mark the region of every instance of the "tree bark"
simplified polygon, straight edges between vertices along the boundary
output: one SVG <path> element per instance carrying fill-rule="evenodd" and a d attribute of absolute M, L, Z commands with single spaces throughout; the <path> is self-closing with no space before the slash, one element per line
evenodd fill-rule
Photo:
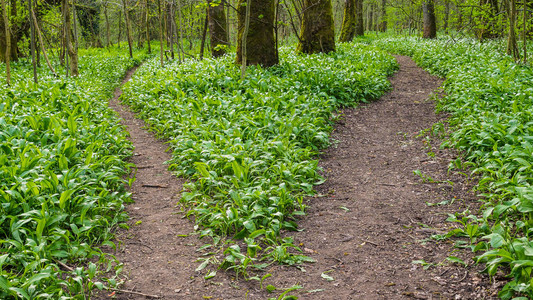
<path fill-rule="evenodd" d="M 347 42 L 352 41 L 355 35 L 356 27 L 356 0 L 345 0 L 345 4 L 344 13 L 341 30 L 339 40 L 341 42 Z"/>
<path fill-rule="evenodd" d="M 17 16 L 17 11 L 16 2 L 12 1 L 11 4 L 11 8 L 9 16 L 7 14 L 7 4 L 6 6 L 6 10 L 2 10 L 6 12 L 6 20 L 2 17 L 0 20 L 0 61 L 5 62 L 7 57 L 6 53 L 9 53 L 9 58 L 10 62 L 17 61 L 19 57 L 18 42 L 18 36 L 13 34 L 13 26 L 10 24 L 9 19 Z M 7 45 L 7 41 L 9 38 L 9 45 Z"/>
<path fill-rule="evenodd" d="M 433 0 L 426 0 L 423 4 L 423 38 L 427 38 L 431 39 L 436 38 L 436 20 Z"/>
<path fill-rule="evenodd" d="M 158 4 L 159 24 L 159 28 L 160 48 L 160 59 L 161 67 L 165 66 L 164 65 L 164 45 L 163 28 L 162 9 L 161 4 L 161 0 L 158 0 Z"/>
<path fill-rule="evenodd" d="M 520 58 L 520 56 L 518 48 L 516 34 L 515 30 L 516 22 L 516 18 L 517 14 L 516 9 L 516 0 L 509 0 L 509 6 L 510 4 L 509 11 L 509 28 L 507 46 L 507 53 L 508 55 L 512 55 L 517 62 Z"/>
<path fill-rule="evenodd" d="M 106 24 L 106 47 L 112 46 L 112 42 L 110 38 L 110 27 L 108 15 L 108 6 L 109 2 L 107 2 L 105 3 L 104 12 Z"/>
<path fill-rule="evenodd" d="M 273 0 L 249 0 L 250 6 L 250 18 L 249 29 L 245 39 L 246 43 L 247 65 L 260 65 L 267 67 L 275 65 L 279 62 L 277 58 L 274 31 L 274 18 L 275 4 Z M 243 35 L 245 30 L 246 16 L 246 0 L 239 0 L 238 5 L 238 22 L 239 26 L 236 61 L 237 64 L 242 64 L 243 60 Z"/>
<path fill-rule="evenodd" d="M 77 52 L 71 42 L 71 38 L 72 34 L 71 29 L 71 20 L 70 5 L 67 0 L 63 0 L 63 6 L 64 30 L 66 46 L 67 53 L 69 58 L 69 62 L 70 72 L 72 76 L 79 76 L 78 65 L 78 56 Z"/>
<path fill-rule="evenodd" d="M 202 36 L 200 48 L 200 60 L 202 60 L 204 55 L 205 45 L 207 33 L 208 24 L 208 20 L 207 9 L 206 11 L 206 15 L 204 24 L 202 32 Z"/>
<path fill-rule="evenodd" d="M 386 6 L 387 2 L 386 0 L 382 0 L 381 7 L 381 17 L 380 15 L 381 21 L 379 25 L 379 31 L 384 32 L 388 31 L 387 30 L 387 23 Z"/>
<path fill-rule="evenodd" d="M 4 26 L 5 38 L 6 41 L 5 54 L 4 60 L 6 64 L 6 81 L 8 85 L 11 85 L 11 76 L 10 61 L 11 43 L 10 24 L 5 3 L 5 0 L 0 0 L 1 2 L 2 14 Z"/>
<path fill-rule="evenodd" d="M 213 57 L 218 57 L 222 56 L 226 53 L 226 49 L 229 45 L 227 28 L 227 24 L 226 15 L 224 9 L 224 5 L 221 3 L 213 3 L 213 0 L 207 0 L 208 4 L 207 10 L 208 16 L 208 21 L 209 31 L 211 43 L 211 52 Z"/>
<path fill-rule="evenodd" d="M 312 53 L 328 53 L 336 50 L 335 41 L 334 24 L 331 0 L 304 0 L 304 7 L 302 24 L 301 26 L 300 41 L 297 47 L 297 51 L 299 52 L 311 54 Z"/>
<path fill-rule="evenodd" d="M 129 54 L 130 58 L 133 58 L 132 49 L 132 39 L 130 29 L 131 31 L 129 16 L 129 14 L 127 6 L 127 0 L 122 0 L 123 4 L 124 13 L 126 30 L 127 39 L 129 50 Z"/>
<path fill-rule="evenodd" d="M 146 11 L 145 20 L 145 25 L 146 37 L 148 49 L 148 53 L 150 53 L 152 52 L 151 47 L 151 43 L 149 25 L 149 12 L 150 14 L 149 8 L 149 4 L 148 0 L 146 0 L 145 3 L 145 13 Z"/>
<path fill-rule="evenodd" d="M 45 48 L 43 39 L 41 31 L 39 28 L 38 22 L 33 10 L 31 12 L 31 16 L 33 20 L 35 29 L 39 40 L 39 44 L 43 53 L 43 55 L 48 66 L 54 75 L 54 76 L 58 77 L 58 76 L 50 62 Z"/>

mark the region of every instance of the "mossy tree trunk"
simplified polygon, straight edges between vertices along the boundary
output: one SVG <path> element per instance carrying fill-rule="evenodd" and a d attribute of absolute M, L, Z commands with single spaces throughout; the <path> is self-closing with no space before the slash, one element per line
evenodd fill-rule
<path fill-rule="evenodd" d="M 304 8 L 300 36 L 300 40 L 296 51 L 310 54 L 313 53 L 328 53 L 336 50 L 335 41 L 334 24 L 331 0 L 304 0 Z"/>
<path fill-rule="evenodd" d="M 423 38 L 427 38 L 431 39 L 436 38 L 436 21 L 434 5 L 433 0 L 426 0 L 423 4 Z"/>
<path fill-rule="evenodd" d="M 345 4 L 344 13 L 341 30 L 339 40 L 341 42 L 347 42 L 352 41 L 355 35 L 356 25 L 356 0 L 345 0 Z"/>
<path fill-rule="evenodd" d="M 246 49 L 247 65 L 260 65 L 267 67 L 278 64 L 276 44 L 274 30 L 275 2 L 272 0 L 250 0 L 250 20 L 248 33 L 246 36 Z M 241 64 L 243 60 L 242 46 L 243 36 L 245 28 L 246 14 L 246 0 L 239 0 L 238 5 L 238 21 L 239 27 L 237 43 L 237 48 L 236 63 Z"/>
<path fill-rule="evenodd" d="M 208 21 L 209 31 L 211 43 L 211 52 L 213 57 L 220 57 L 226 53 L 226 49 L 229 44 L 228 34 L 227 29 L 227 22 L 223 2 L 217 3 L 212 0 L 208 0 Z"/>

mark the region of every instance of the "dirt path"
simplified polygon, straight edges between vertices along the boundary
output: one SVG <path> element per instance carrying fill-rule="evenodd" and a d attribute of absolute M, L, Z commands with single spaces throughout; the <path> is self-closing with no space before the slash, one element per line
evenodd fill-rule
<path fill-rule="evenodd" d="M 475 204 L 475 197 L 470 193 L 464 177 L 458 176 L 447 177 L 447 167 L 452 153 L 436 149 L 417 135 L 440 120 L 434 113 L 434 105 L 428 98 L 443 82 L 419 68 L 408 57 L 397 57 L 402 69 L 391 79 L 394 90 L 379 101 L 354 109 L 343 110 L 344 118 L 337 126 L 333 136 L 338 142 L 321 156 L 320 164 L 328 181 L 317 189 L 324 197 L 309 199 L 308 215 L 298 222 L 303 231 L 292 234 L 305 253 L 318 261 L 304 266 L 305 271 L 290 266 L 273 266 L 265 271 L 274 274 L 264 282 L 283 289 L 299 283 L 304 288 L 294 293 L 304 299 L 461 299 L 489 298 L 493 292 L 483 285 L 489 280 L 476 273 L 480 268 L 464 268 L 445 262 L 452 248 L 449 243 L 421 242 L 434 234 L 444 233 L 450 223 L 445 222 L 447 212 L 461 211 Z M 119 112 L 127 126 L 136 149 L 133 162 L 139 167 L 133 189 L 134 204 L 127 206 L 131 229 L 122 233 L 118 238 L 123 244 L 117 256 L 124 265 L 124 273 L 128 278 L 124 288 L 169 299 L 266 299 L 277 295 L 259 289 L 257 282 L 235 281 L 232 273 L 219 271 L 214 279 L 204 280 L 203 275 L 195 271 L 198 254 L 195 249 L 204 243 L 192 236 L 181 237 L 193 230 L 193 223 L 183 217 L 175 205 L 178 200 L 182 182 L 170 174 L 163 163 L 171 157 L 163 151 L 167 147 L 142 128 L 145 124 L 117 102 L 119 90 L 110 105 Z M 418 170 L 436 180 L 450 180 L 454 182 L 453 189 L 449 183 L 422 183 L 421 179 L 412 173 Z M 429 263 L 444 262 L 444 266 L 423 270 L 421 265 L 412 264 L 412 260 L 424 260 Z M 427 206 L 426 202 L 435 203 L 457 199 L 451 206 Z M 139 295 L 121 294 L 118 299 L 146 299 Z M 453 253 L 470 263 L 465 253 Z M 329 281 L 320 276 L 325 272 L 335 280 Z"/>

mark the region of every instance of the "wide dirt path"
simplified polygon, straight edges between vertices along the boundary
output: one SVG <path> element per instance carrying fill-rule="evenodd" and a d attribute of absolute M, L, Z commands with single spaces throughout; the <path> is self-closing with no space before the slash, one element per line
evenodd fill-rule
<path fill-rule="evenodd" d="M 416 66 L 410 58 L 399 56 L 400 70 L 391 80 L 394 90 L 380 100 L 354 109 L 342 110 L 343 117 L 332 134 L 336 142 L 320 158 L 320 164 L 328 181 L 317 189 L 321 197 L 308 199 L 308 215 L 299 221 L 301 232 L 291 233 L 304 252 L 317 261 L 301 268 L 274 265 L 258 275 L 273 274 L 264 282 L 280 289 L 298 284 L 304 288 L 292 293 L 306 299 L 459 299 L 491 298 L 492 290 L 484 285 L 488 280 L 477 273 L 479 268 L 464 268 L 449 263 L 445 260 L 453 249 L 448 242 L 424 242 L 430 235 L 443 233 L 452 225 L 444 221 L 448 212 L 464 210 L 476 203 L 463 176 L 447 175 L 448 162 L 454 156 L 451 152 L 437 149 L 418 133 L 442 119 L 434 114 L 434 104 L 427 100 L 442 82 Z M 125 284 L 122 288 L 166 299 L 265 299 L 279 295 L 279 292 L 271 294 L 261 289 L 256 281 L 235 280 L 232 272 L 219 271 L 215 278 L 207 280 L 203 278 L 206 271 L 196 272 L 198 253 L 194 250 L 204 243 L 193 236 L 182 236 L 193 231 L 193 223 L 185 218 L 175 205 L 178 201 L 181 182 L 170 174 L 163 163 L 171 157 L 164 151 L 167 147 L 143 129 L 144 123 L 117 102 L 120 90 L 110 104 L 122 115 L 136 149 L 133 159 L 138 169 L 132 191 L 135 202 L 127 207 L 131 229 L 120 233 L 118 240 L 123 243 L 116 255 L 124 265 Z M 413 174 L 416 169 L 436 180 L 450 180 L 454 183 L 423 183 L 420 177 Z M 443 265 L 423 270 L 421 265 L 413 264 L 414 259 Z M 146 299 L 139 294 L 126 293 L 117 295 L 119 299 Z M 434 203 L 455 199 L 453 205 L 429 206 L 425 202 Z M 463 253 L 454 253 L 469 264 L 471 260 Z M 328 280 L 322 274 L 329 276 L 335 280 Z"/>

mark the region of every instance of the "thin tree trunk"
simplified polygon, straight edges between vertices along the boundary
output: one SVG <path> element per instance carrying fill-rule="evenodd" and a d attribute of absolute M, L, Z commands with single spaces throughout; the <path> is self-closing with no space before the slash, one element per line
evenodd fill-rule
<path fill-rule="evenodd" d="M 517 44 L 516 34 L 515 30 L 516 22 L 516 14 L 517 16 L 516 7 L 516 0 L 510 0 L 509 21 L 509 28 L 507 48 L 507 53 L 508 55 L 512 55 L 515 60 L 519 60 L 520 56 Z"/>
<path fill-rule="evenodd" d="M 356 0 L 355 2 L 356 8 L 355 6 L 356 16 L 356 26 L 355 35 L 358 36 L 363 36 L 364 34 L 364 29 L 363 10 L 363 0 Z"/>
<path fill-rule="evenodd" d="M 241 80 L 245 78 L 247 65 L 247 38 L 249 31 L 250 22 L 251 6 L 251 0 L 247 0 L 246 5 L 245 26 L 242 35 L 242 40 L 241 49 L 242 53 L 241 62 L 242 60 L 241 67 Z"/>
<path fill-rule="evenodd" d="M 163 26 L 162 21 L 163 23 L 162 14 L 161 0 L 158 0 L 158 4 L 159 22 L 159 27 L 160 47 L 160 61 L 162 68 L 164 65 L 164 49 L 163 30 Z"/>
<path fill-rule="evenodd" d="M 145 1 L 146 9 L 145 23 L 146 29 L 146 37 L 148 49 L 148 53 L 150 53 L 152 52 L 151 47 L 150 35 L 149 26 L 149 4 L 148 0 Z"/>
<path fill-rule="evenodd" d="M 119 48 L 120 48 L 120 44 L 122 36 L 122 11 L 119 10 L 118 15 L 119 13 L 119 22 L 118 26 L 119 26 L 118 30 L 118 34 L 117 43 Z"/>
<path fill-rule="evenodd" d="M 122 0 L 123 4 L 124 13 L 125 19 L 126 32 L 128 45 L 129 49 L 129 54 L 130 58 L 133 58 L 132 49 L 132 39 L 130 29 L 131 31 L 130 24 L 129 15 L 127 5 L 127 0 Z"/>
<path fill-rule="evenodd" d="M 182 6 L 181 4 L 181 0 L 178 0 L 178 25 L 180 26 L 176 26 L 174 27 L 179 28 L 179 33 L 177 42 L 178 46 L 178 51 L 180 51 L 183 55 L 185 54 L 184 50 L 182 46 L 183 35 L 182 26 L 182 17 L 181 10 Z M 174 21 L 174 25 L 176 25 L 175 20 Z M 180 56 L 180 62 L 181 60 L 181 54 Z"/>
<path fill-rule="evenodd" d="M 110 37 L 110 27 L 108 15 L 108 2 L 106 2 L 104 9 L 104 14 L 106 22 L 106 47 L 112 46 L 112 43 Z"/>
<path fill-rule="evenodd" d="M 388 31 L 387 30 L 387 21 L 386 6 L 387 2 L 386 0 L 382 0 L 381 5 L 381 21 L 379 27 L 379 31 L 384 32 Z"/>
<path fill-rule="evenodd" d="M 73 9 L 72 11 L 73 23 L 74 32 L 75 48 L 77 52 L 79 48 L 78 35 L 77 30 L 76 13 L 76 9 L 75 0 L 73 0 Z M 92 31 L 92 27 L 91 25 L 91 29 Z"/>
<path fill-rule="evenodd" d="M 6 5 L 5 4 L 5 0 L 0 0 L 1 2 L 2 14 L 4 22 L 4 26 L 6 38 L 6 49 L 5 53 L 6 73 L 6 81 L 8 85 L 11 85 L 11 74 L 10 61 L 11 47 L 11 43 L 10 22 L 7 13 Z"/>
<path fill-rule="evenodd" d="M 67 72 L 66 76 L 68 76 L 68 68 L 70 66 L 70 72 L 72 76 L 79 76 L 78 65 L 78 56 L 71 42 L 71 26 L 70 9 L 70 5 L 67 0 L 63 0 L 64 27 L 65 43 L 65 47 L 66 49 L 68 62 L 67 63 L 68 67 L 67 67 Z"/>
<path fill-rule="evenodd" d="M 202 34 L 201 44 L 200 49 L 200 60 L 202 60 L 204 55 L 206 38 L 207 34 L 208 22 L 208 17 L 207 8 L 206 10 L 206 15 L 203 29 Z"/>
<path fill-rule="evenodd" d="M 175 57 L 174 50 L 174 31 L 175 33 L 174 19 L 175 16 L 174 11 L 174 1 L 172 1 L 169 8 L 168 15 L 170 23 L 169 29 L 170 31 L 170 48 L 171 58 L 173 61 Z"/>
<path fill-rule="evenodd" d="M 35 31 L 34 24 L 31 19 L 31 16 L 29 16 L 30 28 L 30 37 L 31 51 L 33 70 L 33 78 L 35 83 L 38 83 L 37 72 L 36 60 L 35 51 Z M 32 11 L 32 0 L 28 0 L 28 11 Z"/>
<path fill-rule="evenodd" d="M 58 76 L 50 62 L 45 48 L 43 40 L 41 31 L 38 25 L 37 19 L 35 15 L 33 10 L 32 9 L 31 14 L 34 24 L 37 34 L 43 55 L 48 66 L 54 75 L 54 76 L 58 77 Z"/>
<path fill-rule="evenodd" d="M 524 0 L 523 5 L 523 63 L 526 64 L 527 62 L 527 24 L 528 26 L 527 17 L 527 4 L 526 0 Z"/>
<path fill-rule="evenodd" d="M 445 34 L 448 34 L 449 21 L 450 11 L 450 2 L 449 0 L 445 0 L 445 7 L 444 20 L 443 27 Z"/>

